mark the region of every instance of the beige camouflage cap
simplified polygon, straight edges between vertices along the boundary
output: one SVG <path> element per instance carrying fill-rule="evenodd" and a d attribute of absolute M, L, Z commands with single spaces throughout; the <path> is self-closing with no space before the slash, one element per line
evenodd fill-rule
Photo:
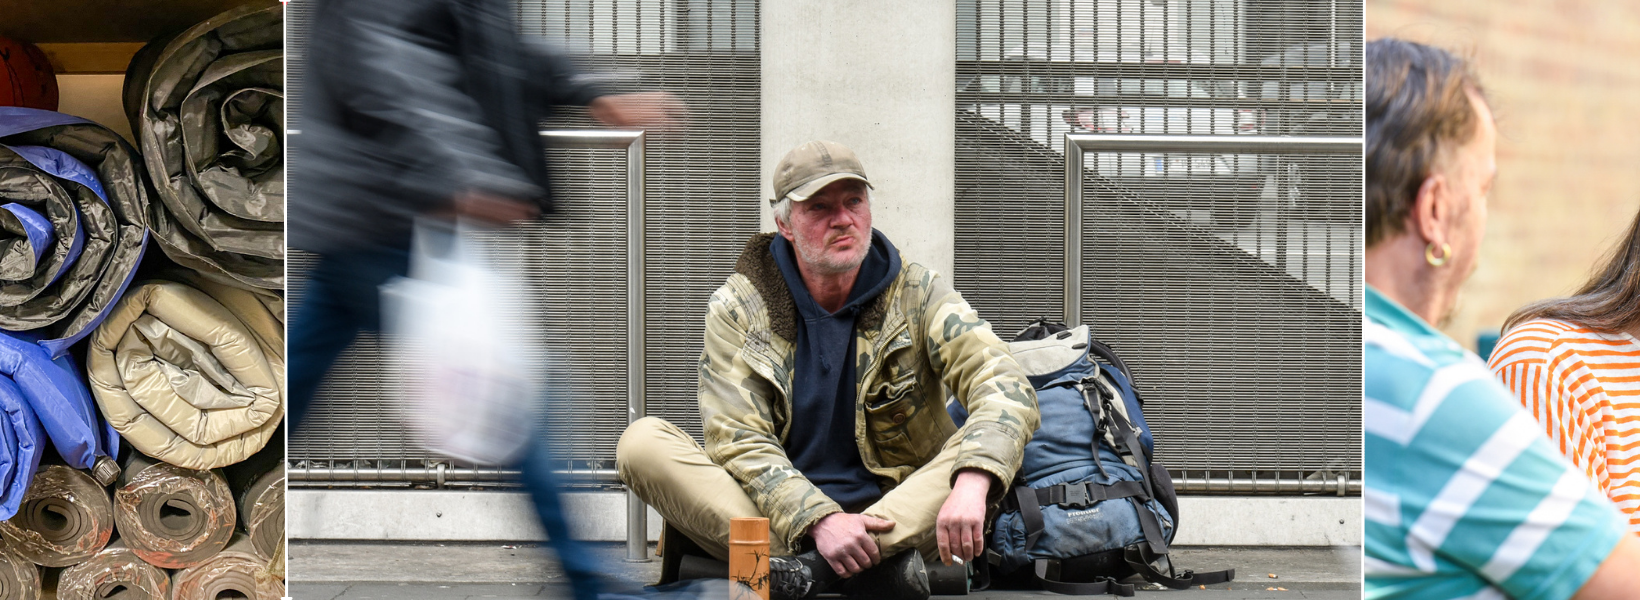
<path fill-rule="evenodd" d="M 839 143 L 827 141 L 811 141 L 800 145 L 788 152 L 776 166 L 773 181 L 774 198 L 771 204 L 789 196 L 794 202 L 802 202 L 829 184 L 844 179 L 856 179 L 871 187 L 860 161 L 851 150 Z"/>

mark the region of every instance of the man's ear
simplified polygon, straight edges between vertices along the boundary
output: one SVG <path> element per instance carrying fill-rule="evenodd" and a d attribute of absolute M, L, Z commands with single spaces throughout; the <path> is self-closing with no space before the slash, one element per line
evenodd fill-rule
<path fill-rule="evenodd" d="M 1444 174 L 1434 173 L 1425 178 L 1419 188 L 1409 215 L 1409 230 L 1427 243 L 1438 246 L 1447 242 L 1447 232 L 1454 217 L 1454 196 L 1451 182 Z"/>
<path fill-rule="evenodd" d="M 790 228 L 787 223 L 783 222 L 781 218 L 775 216 L 774 220 L 777 226 L 778 232 L 790 243 L 795 244 L 794 236 Z"/>

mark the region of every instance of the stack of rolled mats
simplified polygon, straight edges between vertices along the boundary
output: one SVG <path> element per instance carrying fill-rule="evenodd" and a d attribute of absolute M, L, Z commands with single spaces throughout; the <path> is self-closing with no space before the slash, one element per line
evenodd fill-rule
<path fill-rule="evenodd" d="M 128 600 L 214 600 L 224 597 L 273 600 L 283 597 L 283 449 L 276 447 L 228 469 L 198 470 L 183 468 L 133 452 L 125 460 L 111 491 L 82 471 L 53 463 L 39 470 L 18 515 L 0 524 L 0 600 L 38 600 L 43 582 L 56 581 L 56 597 L 61 600 L 101 600 L 123 588 L 120 598 Z"/>
<path fill-rule="evenodd" d="M 271 599 L 283 597 L 283 446 L 277 442 L 284 413 L 282 6 L 270 0 L 258 0 L 143 47 L 127 71 L 124 101 L 136 144 L 86 119 L 36 109 L 0 106 L 0 600 L 35 600 L 55 586 L 56 598 Z M 144 254 L 150 238 L 160 250 Z"/>

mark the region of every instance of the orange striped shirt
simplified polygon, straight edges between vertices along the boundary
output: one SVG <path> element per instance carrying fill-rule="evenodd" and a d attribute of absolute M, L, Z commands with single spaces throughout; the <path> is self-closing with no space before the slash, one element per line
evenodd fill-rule
<path fill-rule="evenodd" d="M 1489 366 L 1544 428 L 1556 448 L 1585 471 L 1628 517 L 1631 531 L 1640 533 L 1640 340 L 1626 333 L 1604 333 L 1560 320 L 1536 319 L 1519 325 L 1501 339 L 1489 359 Z"/>

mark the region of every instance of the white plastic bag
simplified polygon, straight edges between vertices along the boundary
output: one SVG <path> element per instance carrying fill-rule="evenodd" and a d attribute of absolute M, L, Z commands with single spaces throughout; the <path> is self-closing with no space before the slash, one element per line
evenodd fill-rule
<path fill-rule="evenodd" d="M 383 327 L 398 371 L 405 421 L 414 439 L 428 450 L 444 456 L 481 465 L 511 465 L 519 460 L 532 437 L 533 406 L 539 384 L 533 377 L 529 357 L 536 355 L 518 332 L 528 315 L 519 314 L 522 283 L 491 266 L 483 257 L 469 225 L 421 221 L 415 224 L 409 278 L 394 278 L 381 287 Z"/>

